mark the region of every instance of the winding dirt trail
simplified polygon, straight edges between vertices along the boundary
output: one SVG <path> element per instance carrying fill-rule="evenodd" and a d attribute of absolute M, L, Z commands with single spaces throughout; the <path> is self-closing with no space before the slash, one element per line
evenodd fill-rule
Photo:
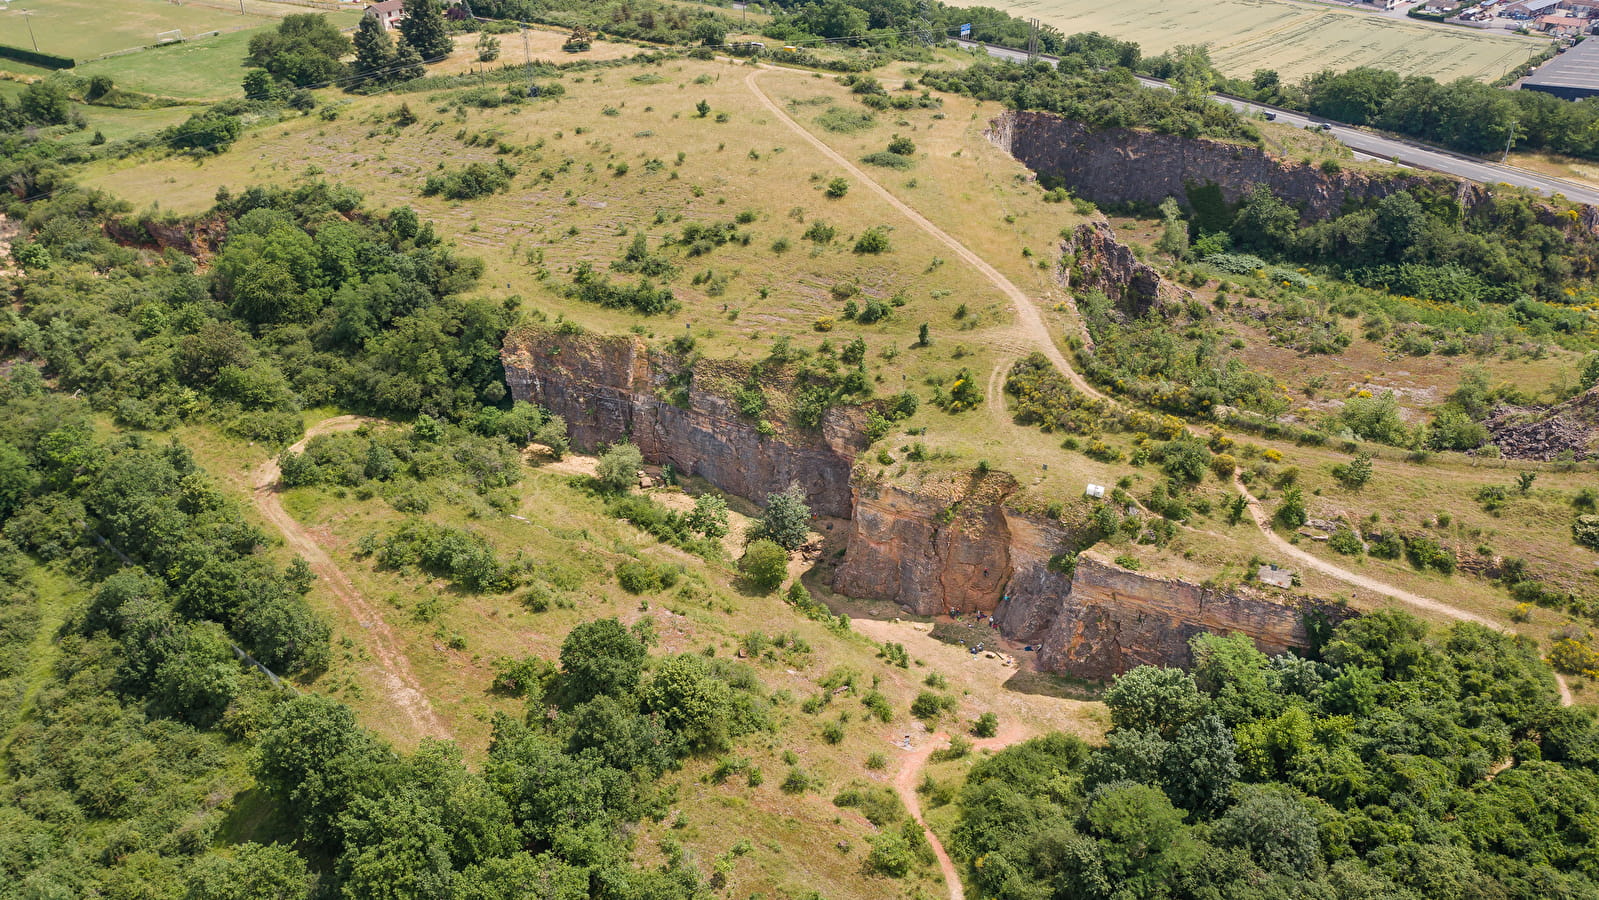
<path fill-rule="evenodd" d="M 940 732 L 932 735 L 921 747 L 909 752 L 903 759 L 901 768 L 894 780 L 894 789 L 912 817 L 922 828 L 948 886 L 951 900 L 965 900 L 964 887 L 958 870 L 935 833 L 927 826 L 922 813 L 916 788 L 918 778 L 935 751 L 949 746 L 950 739 L 948 733 Z M 1025 727 L 1009 724 L 994 737 L 972 741 L 972 750 L 999 750 L 1032 736 Z"/>
<path fill-rule="evenodd" d="M 424 737 L 451 738 L 451 730 L 438 716 L 419 684 L 395 636 L 383 619 L 338 567 L 314 537 L 283 508 L 279 491 L 280 471 L 275 456 L 257 468 L 253 480 L 253 499 L 262 516 L 281 533 L 287 545 L 306 560 L 313 571 L 347 610 L 368 633 L 368 645 L 379 665 L 381 686 L 390 703 L 406 717 L 415 733 Z M 326 419 L 307 430 L 306 437 L 291 447 L 290 452 L 301 452 L 311 438 L 322 434 L 355 429 L 368 419 L 346 415 Z"/>
<path fill-rule="evenodd" d="M 1018 330 L 1040 352 L 1082 393 L 1125 409 L 1125 404 L 1101 391 L 1076 370 L 1056 344 L 1033 299 L 981 257 L 888 191 L 865 171 L 827 145 L 790 116 L 760 88 L 757 79 L 765 67 L 753 69 L 744 80 L 751 91 L 770 112 L 824 156 L 857 178 L 862 184 L 982 274 L 1011 300 Z M 1500 630 L 1509 630 L 1501 623 L 1456 608 L 1444 602 L 1424 597 L 1373 578 L 1354 573 L 1302 550 L 1286 541 L 1275 532 L 1261 504 L 1235 476 L 1234 485 L 1247 500 L 1253 521 L 1275 550 L 1318 572 L 1357 587 L 1383 595 L 1409 606 L 1457 620 L 1479 623 Z M 1003 369 L 990 375 L 987 392 L 990 404 L 1002 401 Z M 1563 706 L 1575 702 L 1565 680 L 1556 674 Z M 1082 322 L 1073 305 L 1074 319 L 1082 331 Z M 1011 360 L 1002 359 L 1000 365 L 1007 370 Z"/>

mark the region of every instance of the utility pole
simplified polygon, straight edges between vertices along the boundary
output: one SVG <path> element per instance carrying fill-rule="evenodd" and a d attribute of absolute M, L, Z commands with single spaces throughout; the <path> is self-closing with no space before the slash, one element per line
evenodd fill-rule
<path fill-rule="evenodd" d="M 1508 155 L 1511 150 L 1516 133 L 1516 130 L 1519 125 L 1519 121 L 1513 121 L 1508 135 L 1505 150 L 1501 160 L 1502 165 L 1508 161 Z"/>
<path fill-rule="evenodd" d="M 39 53 L 36 38 L 31 26 L 31 20 L 32 10 L 18 10 L 24 18 L 27 25 L 34 52 Z"/>
<path fill-rule="evenodd" d="M 1029 63 L 1036 61 L 1039 55 L 1038 48 L 1039 39 L 1038 36 L 1040 24 L 1038 19 L 1034 18 L 1029 20 L 1030 32 L 1027 47 L 1027 59 Z"/>
<path fill-rule="evenodd" d="M 538 96 L 538 90 L 534 80 L 534 72 L 529 41 L 528 28 L 524 22 L 521 32 L 524 45 L 524 55 L 528 80 L 528 97 L 532 98 Z"/>

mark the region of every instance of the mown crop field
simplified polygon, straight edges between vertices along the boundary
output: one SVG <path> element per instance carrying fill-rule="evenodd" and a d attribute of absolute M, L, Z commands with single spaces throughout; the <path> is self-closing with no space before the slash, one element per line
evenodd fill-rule
<path fill-rule="evenodd" d="M 192 99 L 215 99 L 239 94 L 243 59 L 250 37 L 289 14 L 319 11 L 305 7 L 262 0 L 244 0 L 242 8 L 237 0 L 185 0 L 180 4 L 165 0 L 56 0 L 31 7 L 32 38 L 17 5 L 0 14 L 0 44 L 29 48 L 36 42 L 39 51 L 69 56 L 82 61 L 119 51 L 156 45 L 160 33 L 181 30 L 186 42 L 80 64 L 73 72 L 82 76 L 109 75 L 121 86 L 158 95 Z M 9 60 L 0 60 L 0 69 L 30 75 L 48 74 L 46 70 Z M 359 20 L 358 10 L 326 13 L 341 28 L 353 27 Z"/>
<path fill-rule="evenodd" d="M 307 11 L 298 7 L 247 0 L 242 16 L 239 4 L 185 2 L 180 5 L 169 0 L 52 0 L 48 3 L 30 4 L 32 34 L 40 51 L 86 59 L 112 52 L 156 43 L 158 33 L 181 29 L 186 37 L 209 31 L 231 30 L 271 23 L 287 12 Z M 30 48 L 29 24 L 15 7 L 0 15 L 0 43 Z"/>
<path fill-rule="evenodd" d="M 1438 26 L 1359 11 L 1347 11 L 1279 0 L 1132 0 L 1111 4 L 1092 0 L 1005 0 L 992 4 L 1020 16 L 1034 17 L 1067 33 L 1095 31 L 1140 43 L 1146 55 L 1157 54 L 1178 45 L 1208 44 L 1217 66 L 1232 75 L 1246 75 L 1259 68 L 1277 69 L 1285 78 L 1294 79 L 1325 69 L 1343 70 L 1360 66 L 1372 66 L 1447 80 L 1463 77 L 1493 80 L 1521 63 L 1545 46 L 1542 39 Z"/>

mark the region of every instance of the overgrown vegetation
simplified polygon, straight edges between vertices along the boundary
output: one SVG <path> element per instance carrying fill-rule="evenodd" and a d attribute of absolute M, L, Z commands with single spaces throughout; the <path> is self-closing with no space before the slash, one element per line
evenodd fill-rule
<path fill-rule="evenodd" d="M 1465 623 L 1435 636 L 1403 613 L 1381 612 L 1346 622 L 1333 632 L 1320 660 L 1264 657 L 1244 636 L 1194 638 L 1195 671 L 1141 667 L 1119 678 L 1105 696 L 1113 727 L 1106 747 L 1094 749 L 1064 734 L 1034 740 L 976 764 L 963 793 L 955 842 L 974 885 L 990 897 L 1034 898 L 1037 885 L 1057 885 L 1051 897 L 1105 897 L 1128 891 L 1144 897 L 1271 896 L 1275 893 L 1421 898 L 1466 890 L 1520 898 L 1592 891 L 1584 860 L 1591 850 L 1583 812 L 1599 799 L 1592 716 L 1558 706 L 1551 674 L 1528 642 Z"/>

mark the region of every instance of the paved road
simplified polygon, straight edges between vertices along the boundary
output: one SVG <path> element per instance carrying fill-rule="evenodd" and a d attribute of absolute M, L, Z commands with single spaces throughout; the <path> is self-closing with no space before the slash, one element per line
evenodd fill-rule
<path fill-rule="evenodd" d="M 1408 141 L 1381 136 L 1370 131 L 1334 122 L 1315 116 L 1216 94 L 1216 99 L 1246 114 L 1275 114 L 1276 121 L 1301 127 L 1331 126 L 1328 133 L 1361 155 L 1380 160 L 1395 160 L 1404 165 L 1442 172 L 1484 184 L 1503 183 L 1532 190 L 1547 196 L 1562 195 L 1571 201 L 1599 206 L 1599 188 L 1510 166 L 1496 164 Z M 992 57 L 1025 62 L 1025 52 L 982 44 Z M 1147 86 L 1170 89 L 1164 81 L 1139 75 L 1139 80 Z M 980 45 L 970 41 L 957 41 L 961 46 L 971 48 Z M 1054 64 L 1056 58 L 1044 56 L 1044 60 Z"/>

